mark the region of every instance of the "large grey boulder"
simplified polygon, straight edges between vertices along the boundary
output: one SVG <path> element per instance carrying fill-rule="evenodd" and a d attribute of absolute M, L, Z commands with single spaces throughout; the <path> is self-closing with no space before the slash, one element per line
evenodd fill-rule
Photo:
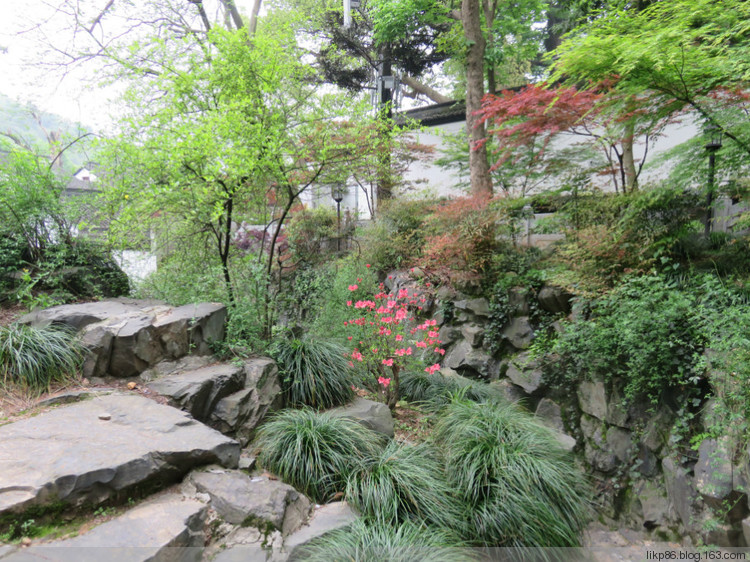
<path fill-rule="evenodd" d="M 204 303 L 173 308 L 157 301 L 142 301 L 130 299 L 116 299 L 107 301 L 60 306 L 34 312 L 21 318 L 21 322 L 38 327 L 54 324 L 67 326 L 80 332 L 89 352 L 83 367 L 83 375 L 89 377 L 100 377 L 106 375 L 121 377 L 131 377 L 139 374 L 161 361 L 177 359 L 188 354 L 210 354 L 210 343 L 223 340 L 227 311 L 223 305 L 215 303 Z"/>
<path fill-rule="evenodd" d="M 692 479 L 687 470 L 672 458 L 668 457 L 662 460 L 662 466 L 664 477 L 666 491 L 674 507 L 676 512 L 686 529 L 693 530 L 696 524 L 696 512 L 695 507 L 699 497 Z"/>
<path fill-rule="evenodd" d="M 607 395 L 603 382 L 599 381 L 584 381 L 579 384 L 577 393 L 579 406 L 582 411 L 602 421 L 606 419 L 608 410 Z"/>
<path fill-rule="evenodd" d="M 584 452 L 587 463 L 597 470 L 607 473 L 613 471 L 618 465 L 629 462 L 633 449 L 632 437 L 629 432 L 614 426 L 607 426 L 595 418 L 583 414 L 580 421 L 580 426 L 585 438 Z"/>
<path fill-rule="evenodd" d="M 188 412 L 197 419 L 203 421 L 207 421 L 221 399 L 244 389 L 246 376 L 243 366 L 232 364 L 217 364 L 190 371 L 168 375 L 152 382 L 147 385 L 149 389 L 169 398 L 170 404 Z"/>
<path fill-rule="evenodd" d="M 53 542 L 20 550 L 3 559 L 4 562 L 39 561 L 91 562 L 112 561 L 132 562 L 163 561 L 197 562 L 201 560 L 205 538 L 204 531 L 207 507 L 203 503 L 174 494 L 169 494 L 142 504 L 114 519 L 104 523 L 77 537 Z"/>
<path fill-rule="evenodd" d="M 497 378 L 496 374 L 498 363 L 492 356 L 480 349 L 474 348 L 468 340 L 461 340 L 458 344 L 454 346 L 446 353 L 444 361 L 441 362 L 443 366 L 471 377 L 478 377 L 486 379 Z"/>
<path fill-rule="evenodd" d="M 293 558 L 296 550 L 317 538 L 329 532 L 349 525 L 355 521 L 358 517 L 357 513 L 352 509 L 348 503 L 343 502 L 333 502 L 316 508 L 307 524 L 286 538 L 284 542 L 284 550 Z"/>
<path fill-rule="evenodd" d="M 732 506 L 726 514 L 727 519 L 735 521 L 744 518 L 748 513 L 746 493 L 735 490 L 733 474 L 741 472 L 739 468 L 732 465 L 733 440 L 727 436 L 717 439 L 705 439 L 699 447 L 699 457 L 694 469 L 694 478 L 695 486 L 706 504 L 713 508 L 726 510 L 727 505 Z"/>
<path fill-rule="evenodd" d="M 289 485 L 277 480 L 271 480 L 265 476 L 252 477 L 243 472 L 235 470 L 226 470 L 216 467 L 212 467 L 205 471 L 195 471 L 188 477 L 198 492 L 208 494 L 211 499 L 211 505 L 225 521 L 233 524 L 264 528 L 267 524 L 287 535 L 297 530 L 307 518 L 311 507 L 310 500 Z"/>
<path fill-rule="evenodd" d="M 571 303 L 572 295 L 560 287 L 546 285 L 538 292 L 537 299 L 541 308 L 546 311 L 554 313 L 561 313 L 568 314 L 571 310 Z"/>
<path fill-rule="evenodd" d="M 535 336 L 529 317 L 523 316 L 514 318 L 511 321 L 502 331 L 502 336 L 515 348 L 520 350 L 529 348 Z"/>
<path fill-rule="evenodd" d="M 461 333 L 463 337 L 474 349 L 482 346 L 484 339 L 485 329 L 481 326 L 474 323 L 461 325 Z"/>
<path fill-rule="evenodd" d="M 235 468 L 239 457 L 239 444 L 216 431 L 201 424 L 179 410 L 136 395 L 110 395 L 49 411 L 37 416 L 0 427 L 0 512 L 20 512 L 33 505 L 60 501 L 71 504 L 98 504 L 115 495 L 141 485 L 166 484 L 177 480 L 196 466 L 213 463 Z"/>
<path fill-rule="evenodd" d="M 456 309 L 466 312 L 474 316 L 488 318 L 490 314 L 490 309 L 488 300 L 484 298 L 474 298 L 476 299 L 471 299 L 455 301 L 454 305 Z"/>
<path fill-rule="evenodd" d="M 535 362 L 531 361 L 527 353 L 523 353 L 518 355 L 515 359 L 509 362 L 506 372 L 506 376 L 517 386 L 523 389 L 525 393 L 529 395 L 534 394 L 541 390 L 543 386 L 542 378 L 543 374 L 541 370 Z"/>
<path fill-rule="evenodd" d="M 346 417 L 353 419 L 368 428 L 392 438 L 394 434 L 393 418 L 389 409 L 385 404 L 358 397 L 351 404 L 343 406 L 328 411 L 335 416 Z"/>

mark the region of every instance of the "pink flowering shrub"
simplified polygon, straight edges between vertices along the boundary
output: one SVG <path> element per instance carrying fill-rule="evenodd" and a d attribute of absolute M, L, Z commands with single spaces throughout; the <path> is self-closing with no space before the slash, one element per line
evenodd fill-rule
<path fill-rule="evenodd" d="M 426 298 L 403 288 L 395 294 L 386 294 L 382 283 L 378 293 L 367 299 L 357 299 L 358 285 L 353 284 L 349 286 L 353 298 L 346 303 L 357 315 L 344 323 L 352 333 L 348 338 L 354 346 L 350 356 L 350 363 L 361 362 L 374 377 L 389 408 L 394 409 L 399 399 L 399 373 L 412 364 L 418 363 L 418 356 L 433 356 L 444 355 L 445 351 L 440 345 L 436 320 L 417 321 L 413 312 L 421 310 Z M 436 362 L 423 370 L 431 374 L 440 369 L 440 364 Z"/>

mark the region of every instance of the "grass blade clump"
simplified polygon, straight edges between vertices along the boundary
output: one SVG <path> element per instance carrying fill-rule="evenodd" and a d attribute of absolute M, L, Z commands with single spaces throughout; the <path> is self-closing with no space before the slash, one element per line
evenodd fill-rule
<path fill-rule="evenodd" d="M 348 479 L 346 497 L 364 516 L 372 519 L 379 525 L 396 525 L 410 518 L 449 527 L 452 519 L 460 516 L 450 489 L 445 481 L 442 464 L 432 447 L 427 444 L 408 445 L 391 441 L 379 455 L 364 460 L 363 464 L 352 472 Z"/>
<path fill-rule="evenodd" d="M 354 395 L 352 386 L 356 380 L 345 356 L 346 350 L 338 344 L 308 338 L 302 339 L 280 339 L 275 343 L 273 353 L 282 370 L 282 389 L 287 403 L 291 406 L 308 406 L 319 409 L 324 409 L 342 405 L 350 401 Z"/>
<path fill-rule="evenodd" d="M 35 390 L 47 389 L 52 381 L 59 381 L 75 375 L 83 359 L 83 348 L 69 331 L 56 328 L 38 328 L 17 324 L 13 324 L 5 327 L 0 327 L 0 369 L 3 388 L 14 385 Z"/>
<path fill-rule="evenodd" d="M 424 372 L 406 372 L 401 375 L 400 387 L 402 395 L 409 401 L 421 403 L 431 410 L 438 410 L 451 402 L 454 396 L 459 396 L 465 399 L 480 403 L 489 402 L 502 403 L 506 402 L 501 390 L 481 381 L 474 380 L 458 375 L 447 376 L 440 373 L 428 374 Z"/>
<path fill-rule="evenodd" d="M 349 418 L 335 416 L 326 412 L 317 412 L 308 408 L 297 410 L 285 410 L 278 413 L 260 428 L 256 443 L 259 450 L 258 460 L 263 467 L 276 474 L 284 481 L 292 485 L 319 503 L 327 501 L 337 492 L 343 492 L 349 475 L 366 458 L 378 455 L 383 445 L 384 437 Z"/>
<path fill-rule="evenodd" d="M 550 431 L 516 406 L 456 400 L 444 409 L 432 434 L 445 457 L 446 474 L 449 482 L 461 497 L 465 505 L 466 523 L 462 535 L 473 543 L 490 546 L 517 547 L 566 547 L 579 545 L 581 533 L 588 520 L 588 490 L 583 474 L 577 470 L 568 454 L 561 448 Z"/>
<path fill-rule="evenodd" d="M 373 562 L 462 562 L 477 559 L 470 550 L 462 550 L 463 543 L 449 532 L 417 525 L 413 523 L 405 523 L 397 527 L 378 524 L 369 524 L 361 519 L 348 526 L 335 530 L 315 539 L 297 551 L 291 559 L 309 562 L 354 561 Z"/>

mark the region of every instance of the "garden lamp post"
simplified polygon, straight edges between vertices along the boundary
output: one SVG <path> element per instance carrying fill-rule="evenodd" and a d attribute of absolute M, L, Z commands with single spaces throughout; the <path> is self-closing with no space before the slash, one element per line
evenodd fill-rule
<path fill-rule="evenodd" d="M 709 163 L 708 182 L 706 200 L 706 210 L 704 230 L 705 237 L 709 238 L 711 227 L 711 217 L 712 213 L 711 206 L 713 202 L 715 175 L 716 153 L 722 146 L 722 132 L 720 128 L 712 123 L 708 123 L 704 130 L 708 140 L 705 147 L 709 155 Z"/>
<path fill-rule="evenodd" d="M 525 204 L 522 210 L 523 216 L 525 219 L 525 230 L 526 246 L 529 247 L 531 246 L 531 224 L 534 213 L 531 205 Z"/>
<path fill-rule="evenodd" d="M 337 251 L 340 252 L 341 219 L 340 210 L 340 204 L 343 199 L 344 195 L 345 187 L 343 182 L 335 182 L 331 188 L 331 194 L 333 199 L 336 203 L 337 207 Z"/>

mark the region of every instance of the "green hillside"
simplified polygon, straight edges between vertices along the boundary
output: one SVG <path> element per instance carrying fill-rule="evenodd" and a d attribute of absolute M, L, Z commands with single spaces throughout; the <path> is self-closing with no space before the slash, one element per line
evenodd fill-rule
<path fill-rule="evenodd" d="M 23 104 L 5 95 L 0 92 L 0 131 L 3 135 L 0 141 L 0 155 L 3 151 L 5 141 L 12 142 L 20 142 L 30 147 L 39 154 L 53 154 L 49 144 L 48 135 L 59 135 L 63 146 L 87 131 L 81 125 L 70 121 L 58 115 L 41 110 L 29 104 Z M 62 159 L 63 169 L 69 172 L 73 171 L 90 159 L 81 146 L 72 147 L 66 151 Z"/>

